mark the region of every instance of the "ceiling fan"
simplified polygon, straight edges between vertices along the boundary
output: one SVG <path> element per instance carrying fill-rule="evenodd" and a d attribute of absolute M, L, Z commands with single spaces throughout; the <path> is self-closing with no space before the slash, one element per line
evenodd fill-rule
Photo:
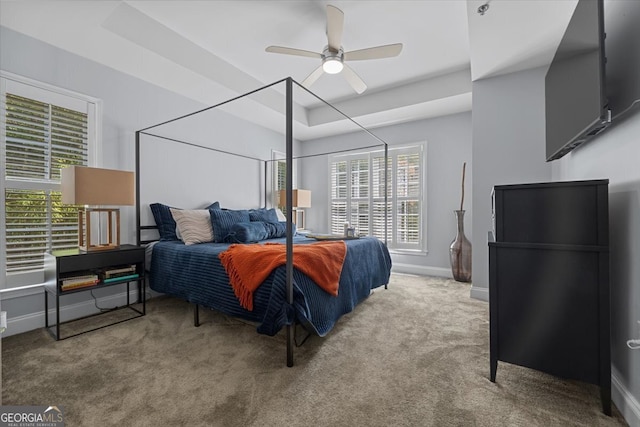
<path fill-rule="evenodd" d="M 343 61 L 349 61 L 386 58 L 399 55 L 402 49 L 401 43 L 378 46 L 348 52 L 344 52 L 341 42 L 344 22 L 344 13 L 335 6 L 327 5 L 327 21 L 326 32 L 329 44 L 320 53 L 299 49 L 276 46 L 270 46 L 265 49 L 267 52 L 301 56 L 321 59 L 322 63 L 308 76 L 302 81 L 302 85 L 308 88 L 325 72 L 329 74 L 336 74 L 342 72 L 344 77 L 354 90 L 359 94 L 363 93 L 367 87 L 364 81 Z"/>

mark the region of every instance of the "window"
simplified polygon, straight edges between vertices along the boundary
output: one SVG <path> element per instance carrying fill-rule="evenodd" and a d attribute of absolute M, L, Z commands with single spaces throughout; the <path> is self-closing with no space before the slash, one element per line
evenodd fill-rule
<path fill-rule="evenodd" d="M 286 189 L 286 154 L 275 151 L 272 151 L 273 177 L 273 201 L 272 199 L 273 206 L 280 206 L 279 195 L 279 191 Z"/>
<path fill-rule="evenodd" d="M 272 202 L 273 206 L 281 208 L 282 213 L 286 215 L 286 208 L 279 199 L 280 190 L 286 190 L 286 168 L 287 170 L 286 154 L 278 151 L 272 151 L 272 160 L 273 168 L 272 187 L 273 191 Z M 292 170 L 293 168 L 292 178 L 294 185 L 294 189 L 296 186 L 296 161 L 293 160 Z"/>
<path fill-rule="evenodd" d="M 330 201 L 330 229 L 332 233 L 342 234 L 345 222 L 356 228 L 359 234 L 372 235 L 384 240 L 385 226 L 385 209 L 387 213 L 387 241 L 390 249 L 426 250 L 423 234 L 423 182 L 424 178 L 423 145 L 388 149 L 386 172 L 388 177 L 387 194 L 387 203 L 385 207 L 385 170 L 384 151 L 379 151 L 345 155 L 338 155 L 330 157 L 330 184 L 331 188 Z"/>
<path fill-rule="evenodd" d="M 93 165 L 92 158 L 94 154 L 96 141 L 95 135 L 96 101 L 87 99 L 33 82 L 3 74 L 0 84 L 2 101 L 2 150 L 0 156 L 3 168 L 1 190 L 3 227 L 0 235 L 3 248 L 0 266 L 6 272 L 1 289 L 43 283 L 43 255 L 45 251 L 77 247 L 77 207 L 61 204 L 60 169 L 70 165 Z"/>

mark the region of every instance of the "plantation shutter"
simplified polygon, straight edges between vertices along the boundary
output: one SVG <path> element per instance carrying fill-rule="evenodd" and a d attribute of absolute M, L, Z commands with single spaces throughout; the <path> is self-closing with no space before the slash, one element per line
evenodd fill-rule
<path fill-rule="evenodd" d="M 279 201 L 279 196 L 280 190 L 286 190 L 286 162 L 284 153 L 276 152 L 272 152 L 273 166 L 273 180 L 272 184 L 273 192 L 273 205 L 279 207 L 286 216 L 286 206 L 284 206 L 284 201 Z"/>
<path fill-rule="evenodd" d="M 420 216 L 421 208 L 420 204 L 421 196 L 421 189 L 420 178 L 422 174 L 421 168 L 420 153 L 410 153 L 397 155 L 396 180 L 396 192 L 397 196 L 396 213 L 397 218 L 396 237 L 399 246 L 404 245 L 416 245 L 420 243 Z"/>
<path fill-rule="evenodd" d="M 4 113 L 6 120 L 6 178 L 21 178 L 29 180 L 60 180 L 60 168 L 71 165 L 86 165 L 88 157 L 87 134 L 87 114 L 7 93 Z"/>
<path fill-rule="evenodd" d="M 6 263 L 7 273 L 12 273 L 29 271 L 43 268 L 43 253 L 48 250 L 67 249 L 77 247 L 77 207 L 73 206 L 61 205 L 61 192 L 27 190 L 5 189 L 6 215 Z"/>
<path fill-rule="evenodd" d="M 4 240 L 5 256 L 3 260 L 6 269 L 8 286 L 38 283 L 22 280 L 16 276 L 43 270 L 43 255 L 48 250 L 77 248 L 77 206 L 62 205 L 60 189 L 60 168 L 72 165 L 89 165 L 89 148 L 90 108 L 87 102 L 6 79 L 3 83 L 2 110 L 4 145 Z"/>
<path fill-rule="evenodd" d="M 331 162 L 331 169 L 330 173 L 331 177 L 331 233 L 336 234 L 343 234 L 344 230 L 344 225 L 347 221 L 347 162 L 344 161 Z"/>
<path fill-rule="evenodd" d="M 386 241 L 389 247 L 394 249 L 425 250 L 425 243 L 423 237 L 423 178 L 424 174 L 422 146 L 395 147 L 388 150 L 386 169 L 388 180 L 386 187 L 387 202 L 385 205 L 385 158 L 382 152 L 374 152 L 335 156 L 330 159 L 331 195 L 330 229 L 333 234 L 342 234 L 344 230 L 344 223 L 348 222 L 361 235 L 371 235 Z M 385 237 L 385 213 L 387 234 Z"/>
<path fill-rule="evenodd" d="M 278 160 L 276 164 L 277 165 L 276 178 L 277 183 L 276 188 L 278 196 L 279 198 L 279 190 L 286 190 L 286 162 Z M 282 205 L 284 208 L 284 203 L 278 200 L 278 205 Z"/>
<path fill-rule="evenodd" d="M 370 207 L 369 195 L 370 193 L 369 164 L 368 156 L 364 158 L 356 159 L 350 161 L 350 209 L 349 222 L 351 227 L 354 227 L 357 233 L 363 235 L 369 235 L 370 231 L 369 227 Z"/>
<path fill-rule="evenodd" d="M 382 240 L 385 240 L 385 209 L 387 212 L 387 241 L 392 241 L 393 221 L 392 209 L 391 208 L 392 204 L 393 186 L 391 181 L 387 186 L 387 203 L 385 208 L 384 194 L 385 196 L 385 182 L 384 155 L 379 155 L 372 158 L 372 195 L 373 199 L 372 206 L 372 235 Z M 392 158 L 388 156 L 387 167 L 387 175 L 390 179 L 392 175 L 391 164 L 392 166 Z"/>

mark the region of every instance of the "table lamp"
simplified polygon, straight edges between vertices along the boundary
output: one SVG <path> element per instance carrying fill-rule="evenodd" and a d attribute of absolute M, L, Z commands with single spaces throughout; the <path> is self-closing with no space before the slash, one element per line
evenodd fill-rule
<path fill-rule="evenodd" d="M 112 206 L 135 205 L 134 190 L 134 172 L 79 166 L 71 166 L 61 170 L 62 203 L 68 204 L 85 205 L 78 210 L 78 247 L 84 251 L 91 251 L 117 249 L 120 245 L 120 213 L 119 208 L 97 206 Z M 106 216 L 107 220 L 106 242 L 102 242 L 101 236 L 99 232 L 96 243 L 92 238 L 92 216 L 100 225 L 100 220 Z"/>
<path fill-rule="evenodd" d="M 296 189 L 292 189 L 292 205 L 293 221 L 301 231 L 305 229 L 305 213 L 303 208 L 311 208 L 311 190 Z M 286 206 L 286 190 L 280 190 L 279 195 L 279 202 L 281 206 Z M 298 224 L 297 218 L 300 212 L 301 220 Z"/>

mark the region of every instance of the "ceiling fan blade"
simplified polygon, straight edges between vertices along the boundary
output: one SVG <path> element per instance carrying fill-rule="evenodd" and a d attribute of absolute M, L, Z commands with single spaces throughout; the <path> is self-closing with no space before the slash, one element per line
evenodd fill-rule
<path fill-rule="evenodd" d="M 326 28 L 329 49 L 334 52 L 338 52 L 341 47 L 341 42 L 343 31 L 344 19 L 344 15 L 342 11 L 336 7 L 331 5 L 327 5 L 327 30 Z"/>
<path fill-rule="evenodd" d="M 357 60 L 378 59 L 392 57 L 399 55 L 402 50 L 403 46 L 400 42 L 396 44 L 393 44 L 368 48 L 347 52 L 344 53 L 344 60 Z"/>
<path fill-rule="evenodd" d="M 324 71 L 323 70 L 322 65 L 318 67 L 308 76 L 301 82 L 302 86 L 308 88 L 322 75 Z"/>
<path fill-rule="evenodd" d="M 342 73 L 347 81 L 358 94 L 362 93 L 368 88 L 364 82 L 350 67 L 343 63 L 344 67 Z"/>
<path fill-rule="evenodd" d="M 316 58 L 321 58 L 322 56 L 320 53 L 304 50 L 292 48 L 276 46 L 270 46 L 265 49 L 266 52 L 284 54 L 300 56 Z"/>

